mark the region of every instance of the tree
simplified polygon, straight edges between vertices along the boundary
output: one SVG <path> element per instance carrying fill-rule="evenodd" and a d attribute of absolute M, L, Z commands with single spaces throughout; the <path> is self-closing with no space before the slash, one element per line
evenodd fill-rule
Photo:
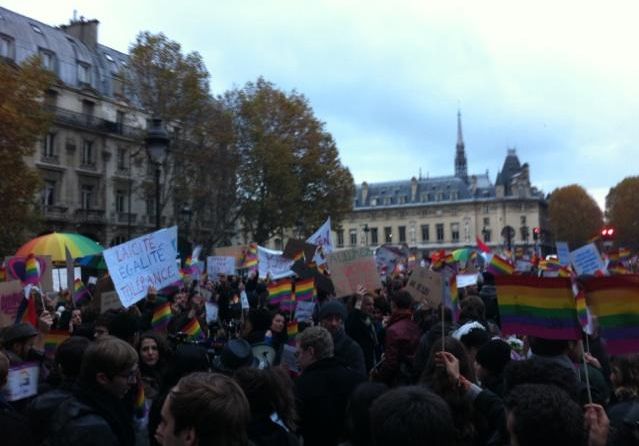
<path fill-rule="evenodd" d="M 589 195 L 583 187 L 575 184 L 555 189 L 551 194 L 549 201 L 549 212 L 550 226 L 556 240 L 568 242 L 571 249 L 579 247 L 598 234 L 603 224 L 603 215 L 595 200 Z"/>
<path fill-rule="evenodd" d="M 279 90 L 271 83 L 260 77 L 255 83 L 247 83 L 244 88 L 227 92 L 223 98 L 224 102 L 233 115 L 236 143 L 241 165 L 238 184 L 243 223 L 256 242 L 262 243 L 289 228 L 298 226 L 304 235 L 308 235 L 330 215 L 336 223 L 352 208 L 353 180 L 348 169 L 341 164 L 337 147 L 331 135 L 324 128 L 324 124 L 316 118 L 306 98 L 294 91 L 288 94 Z"/>
<path fill-rule="evenodd" d="M 0 234 L 0 253 L 11 254 L 26 240 L 26 234 L 36 230 L 40 222 L 35 206 L 36 202 L 36 193 L 40 187 L 40 178 L 36 170 L 28 167 L 23 160 L 25 156 L 33 156 L 35 143 L 46 131 L 50 124 L 50 116 L 44 109 L 42 99 L 43 92 L 49 87 L 53 79 L 52 75 L 41 67 L 39 58 L 29 60 L 19 67 L 6 63 L 0 63 L 0 170 L 2 177 L 0 184 L 0 211 L 3 219 Z"/>
<path fill-rule="evenodd" d="M 625 178 L 610 190 L 606 198 L 606 210 L 610 223 L 615 227 L 615 240 L 618 246 L 639 249 L 639 199 L 639 176 L 634 176 Z"/>

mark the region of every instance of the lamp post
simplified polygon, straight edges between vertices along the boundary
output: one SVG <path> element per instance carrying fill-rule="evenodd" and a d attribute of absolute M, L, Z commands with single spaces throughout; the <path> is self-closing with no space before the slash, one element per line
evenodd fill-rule
<path fill-rule="evenodd" d="M 161 224 L 160 211 L 160 179 L 161 167 L 166 157 L 167 151 L 169 144 L 169 137 L 168 133 L 162 124 L 162 120 L 158 118 L 153 118 L 151 124 L 151 126 L 148 130 L 145 140 L 147 152 L 150 160 L 155 166 L 155 209 L 156 207 L 155 223 L 156 229 L 160 229 Z"/>

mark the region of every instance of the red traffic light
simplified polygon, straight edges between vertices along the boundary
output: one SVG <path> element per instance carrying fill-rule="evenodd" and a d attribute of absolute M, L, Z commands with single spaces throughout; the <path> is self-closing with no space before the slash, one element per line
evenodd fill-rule
<path fill-rule="evenodd" d="M 615 230 L 613 227 L 609 227 L 607 226 L 602 228 L 601 233 L 602 238 L 607 239 L 612 239 L 614 236 Z"/>
<path fill-rule="evenodd" d="M 540 234 L 540 231 L 541 233 L 540 227 L 535 227 L 534 226 L 533 231 L 536 234 Z"/>

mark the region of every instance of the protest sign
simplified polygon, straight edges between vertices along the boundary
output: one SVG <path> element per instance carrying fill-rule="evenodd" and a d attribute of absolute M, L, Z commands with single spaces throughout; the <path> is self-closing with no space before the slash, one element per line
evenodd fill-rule
<path fill-rule="evenodd" d="M 557 254 L 559 261 L 562 266 L 570 265 L 571 262 L 569 246 L 567 242 L 558 241 L 554 244 L 556 244 L 556 248 Z"/>
<path fill-rule="evenodd" d="M 246 247 L 242 245 L 237 245 L 235 246 L 217 247 L 213 248 L 212 253 L 216 256 L 229 256 L 234 258 L 236 262 L 236 267 L 239 266 L 239 262 L 243 255 L 243 253 Z"/>
<path fill-rule="evenodd" d="M 333 252 L 333 245 L 331 239 L 331 220 L 329 216 L 325 223 L 312 235 L 305 241 L 311 244 L 320 246 L 325 254 Z"/>
<path fill-rule="evenodd" d="M 14 324 L 20 304 L 24 298 L 23 288 L 21 282 L 18 280 L 14 280 L 7 282 L 0 282 L 0 328 L 12 325 Z"/>
<path fill-rule="evenodd" d="M 578 276 L 585 275 L 593 275 L 598 271 L 604 271 L 604 264 L 595 245 L 591 243 L 574 250 L 570 254 L 570 258 L 576 273 Z"/>
<path fill-rule="evenodd" d="M 298 301 L 295 314 L 295 319 L 299 322 L 303 322 L 312 321 L 312 317 L 315 306 L 315 302 L 309 301 Z"/>
<path fill-rule="evenodd" d="M 456 277 L 456 283 L 458 288 L 465 288 L 465 287 L 477 285 L 478 278 L 479 274 L 458 274 Z"/>
<path fill-rule="evenodd" d="M 240 297 L 241 305 L 242 309 L 245 310 L 249 309 L 250 307 L 247 294 L 246 291 L 242 290 L 240 293 Z"/>
<path fill-rule="evenodd" d="M 2 390 L 5 397 L 8 401 L 16 401 L 36 395 L 38 390 L 38 385 L 39 367 L 37 363 L 31 362 L 26 362 L 16 366 L 9 368 L 6 385 Z"/>
<path fill-rule="evenodd" d="M 423 268 L 418 268 L 413 271 L 408 280 L 406 289 L 416 301 L 420 301 L 427 302 L 431 308 L 436 308 L 442 301 L 443 286 L 442 277 L 440 273 Z"/>
<path fill-rule="evenodd" d="M 327 255 L 327 259 L 336 296 L 339 297 L 355 293 L 359 284 L 363 285 L 366 289 L 372 291 L 381 287 L 381 282 L 378 274 L 375 260 L 370 249 L 364 247 L 347 250 L 334 252 Z"/>
<path fill-rule="evenodd" d="M 390 246 L 380 246 L 375 252 L 375 257 L 378 270 L 380 274 L 385 275 L 390 275 L 394 270 L 399 261 L 403 257 L 403 253 L 398 248 Z"/>
<path fill-rule="evenodd" d="M 236 259 L 231 256 L 208 256 L 207 259 L 207 271 L 208 275 L 211 280 L 216 280 L 217 276 L 221 274 L 224 275 L 236 275 Z"/>
<path fill-rule="evenodd" d="M 205 302 L 206 321 L 207 323 L 208 324 L 212 322 L 216 322 L 218 319 L 219 308 L 218 305 L 212 302 Z"/>
<path fill-rule="evenodd" d="M 130 306 L 145 297 L 150 286 L 159 290 L 180 280 L 180 277 L 176 263 L 177 251 L 174 245 L 173 235 L 174 231 L 170 228 L 160 230 L 134 239 L 103 251 L 103 255 L 118 296 L 125 307 Z"/>
<path fill-rule="evenodd" d="M 51 256 L 45 256 L 37 255 L 36 257 L 40 271 L 38 286 L 42 291 L 48 292 L 53 291 L 52 262 Z M 24 281 L 26 272 L 26 257 L 6 257 L 5 260 L 7 280 L 19 280 Z"/>
<path fill-rule="evenodd" d="M 515 267 L 516 271 L 523 272 L 527 272 L 531 270 L 532 268 L 532 264 L 530 261 L 524 260 L 517 260 L 516 263 Z"/>
<path fill-rule="evenodd" d="M 67 277 L 68 273 L 66 268 L 54 268 L 52 272 L 53 288 L 53 292 L 59 292 L 63 289 L 68 289 L 69 282 Z M 81 267 L 73 267 L 73 277 L 71 281 L 72 284 L 74 279 L 81 279 Z M 72 286 L 71 290 L 74 288 Z"/>
<path fill-rule="evenodd" d="M 295 256 L 302 252 L 306 261 L 306 262 L 310 262 L 313 258 L 315 254 L 317 247 L 316 245 L 308 243 L 303 240 L 295 239 L 289 239 L 284 250 L 283 255 L 285 257 L 292 260 L 295 260 Z"/>
<path fill-rule="evenodd" d="M 100 294 L 100 312 L 103 313 L 109 310 L 116 310 L 122 308 L 122 304 L 116 292 L 117 291 L 107 291 Z"/>
<path fill-rule="evenodd" d="M 268 249 L 259 246 L 257 247 L 258 259 L 258 272 L 260 278 L 265 278 L 268 276 L 274 280 L 294 275 L 294 272 L 290 269 L 294 262 L 282 256 L 282 252 Z"/>

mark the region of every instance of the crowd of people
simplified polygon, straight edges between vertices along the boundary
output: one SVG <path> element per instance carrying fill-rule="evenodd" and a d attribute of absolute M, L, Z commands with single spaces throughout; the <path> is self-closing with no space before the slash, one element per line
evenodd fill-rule
<path fill-rule="evenodd" d="M 37 394 L 10 402 L 0 395 L 0 445 L 99 445 L 109 446 L 156 445 L 356 446 L 371 445 L 639 445 L 639 354 L 609 358 L 597 332 L 577 342 L 501 335 L 494 277 L 484 272 L 478 285 L 459 290 L 460 312 L 456 316 L 448 309 L 423 307 L 405 288 L 407 277 L 398 276 L 376 291 L 360 287 L 355 295 L 337 298 L 318 290 L 312 319 L 291 323 L 292 314 L 270 305 L 265 283 L 255 277 L 223 277 L 192 282 L 186 289 L 162 290 L 149 289 L 148 296 L 130 308 L 100 312 L 94 304 L 75 309 L 70 300 L 55 304 L 44 296 L 37 300 L 37 324 L 17 323 L 1 331 L 0 388 L 8 385 L 8 372 L 24 363 L 36 363 L 39 369 Z M 43 338 L 53 331 L 69 335 L 50 356 L 44 353 Z M 170 303 L 168 323 L 159 328 L 155 323 L 158 307 Z M 215 302 L 217 317 L 207 316 L 206 305 Z M 240 302 L 244 292 L 250 308 Z"/>

